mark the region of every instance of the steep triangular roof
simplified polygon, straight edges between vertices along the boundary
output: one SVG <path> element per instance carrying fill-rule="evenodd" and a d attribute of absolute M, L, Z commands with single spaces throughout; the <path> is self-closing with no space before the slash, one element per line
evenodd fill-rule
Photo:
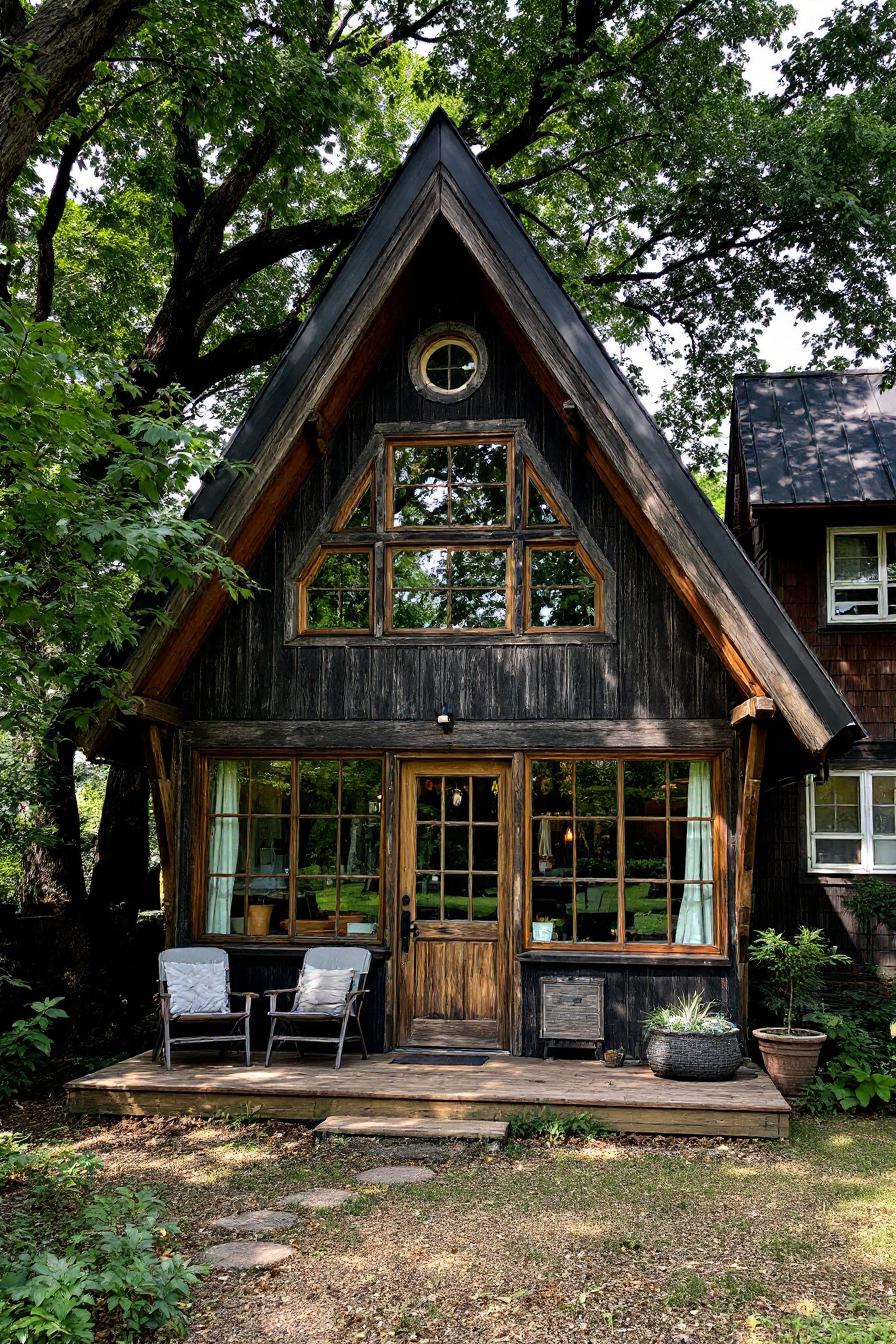
<path fill-rule="evenodd" d="M 855 716 L 724 523 L 720 519 L 446 115 L 440 111 L 433 116 L 327 288 L 232 437 L 219 470 L 196 494 L 189 514 L 211 521 L 231 555 L 249 564 L 314 458 L 320 410 L 329 397 L 334 419 L 359 378 L 352 366 L 384 311 L 385 300 L 435 220 L 444 219 L 475 260 L 515 329 L 515 339 L 528 347 L 547 391 L 627 518 L 708 637 L 744 695 L 771 695 L 798 740 L 816 757 L 864 735 Z M 165 698 L 228 600 L 213 586 L 171 597 L 166 620 L 149 627 L 128 662 L 134 693 Z M 252 473 L 233 473 L 227 463 L 252 461 Z"/>

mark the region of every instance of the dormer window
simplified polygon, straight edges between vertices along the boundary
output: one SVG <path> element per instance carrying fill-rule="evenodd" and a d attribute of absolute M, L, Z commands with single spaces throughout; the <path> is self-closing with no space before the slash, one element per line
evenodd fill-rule
<path fill-rule="evenodd" d="M 896 622 L 896 528 L 875 527 L 828 529 L 828 619 L 830 623 Z"/>

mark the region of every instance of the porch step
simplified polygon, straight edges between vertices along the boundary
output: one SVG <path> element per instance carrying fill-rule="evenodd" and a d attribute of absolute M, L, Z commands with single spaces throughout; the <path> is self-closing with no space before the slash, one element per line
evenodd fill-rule
<path fill-rule="evenodd" d="M 427 1116 L 359 1116 L 336 1114 L 328 1117 L 314 1128 L 315 1137 L 322 1138 L 335 1136 L 352 1137 L 429 1140 L 451 1140 L 482 1141 L 498 1144 L 506 1141 L 509 1125 L 503 1121 L 467 1119 L 439 1119 Z"/>

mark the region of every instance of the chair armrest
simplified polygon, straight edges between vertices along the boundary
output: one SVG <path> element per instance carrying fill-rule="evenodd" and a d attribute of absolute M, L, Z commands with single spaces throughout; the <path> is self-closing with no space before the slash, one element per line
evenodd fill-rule
<path fill-rule="evenodd" d="M 289 987 L 284 987 L 276 989 L 271 989 L 264 991 L 264 995 L 268 997 L 273 997 L 285 993 L 296 993 L 298 988 L 297 984 Z"/>
<path fill-rule="evenodd" d="M 230 990 L 230 996 L 233 997 L 249 999 L 255 999 L 259 998 L 259 994 L 257 992 L 243 991 L 236 991 Z"/>
<path fill-rule="evenodd" d="M 348 991 L 346 997 L 347 1001 L 352 998 L 361 997 L 371 992 L 367 989 L 357 989 Z"/>

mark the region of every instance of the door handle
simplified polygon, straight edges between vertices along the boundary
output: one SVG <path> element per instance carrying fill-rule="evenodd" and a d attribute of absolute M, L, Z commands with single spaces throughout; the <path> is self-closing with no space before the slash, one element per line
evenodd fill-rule
<path fill-rule="evenodd" d="M 413 923 L 409 909 L 402 909 L 400 917 L 400 934 L 401 950 L 405 955 L 409 952 L 412 930 L 416 927 Z"/>

